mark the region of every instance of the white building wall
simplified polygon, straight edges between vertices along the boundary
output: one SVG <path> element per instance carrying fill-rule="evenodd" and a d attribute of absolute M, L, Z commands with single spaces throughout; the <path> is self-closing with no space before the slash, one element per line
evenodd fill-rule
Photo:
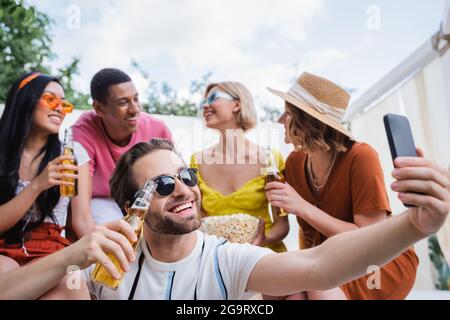
<path fill-rule="evenodd" d="M 367 112 L 352 120 L 352 132 L 357 140 L 368 142 L 378 151 L 385 174 L 386 185 L 393 212 L 397 214 L 406 210 L 390 188 L 390 184 L 394 181 L 390 174 L 393 169 L 392 161 L 383 123 L 383 116 L 387 113 L 395 113 L 407 116 L 410 121 L 416 145 L 424 150 L 426 157 L 447 168 L 450 163 L 450 50 L 442 56 L 434 60 L 414 77 L 373 107 Z M 428 290 L 433 289 L 431 274 L 431 267 L 429 258 L 427 241 L 425 240 L 415 246 L 420 259 L 420 263 L 415 289 Z M 447 234 L 439 233 L 440 241 L 445 237 L 450 237 L 447 231 Z"/>

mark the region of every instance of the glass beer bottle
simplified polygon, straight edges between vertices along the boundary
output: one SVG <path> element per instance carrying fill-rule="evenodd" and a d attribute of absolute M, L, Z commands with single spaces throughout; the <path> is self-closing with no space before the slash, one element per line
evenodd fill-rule
<path fill-rule="evenodd" d="M 269 161 L 268 166 L 266 169 L 266 184 L 270 183 L 271 182 L 280 182 L 284 184 L 285 180 L 278 168 L 274 157 L 269 147 L 267 147 L 267 156 Z M 281 208 L 280 208 L 273 206 L 269 203 L 269 210 L 271 210 L 272 214 L 276 213 L 278 216 L 283 217 L 289 215 Z"/>
<path fill-rule="evenodd" d="M 74 185 L 60 185 L 60 197 L 72 197 L 77 195 L 78 187 L 77 179 L 71 178 L 63 178 L 62 180 L 65 182 L 70 182 Z M 73 142 L 72 129 L 66 129 L 63 150 L 63 155 L 74 156 L 74 149 Z M 61 164 L 77 165 L 76 159 L 71 160 L 63 160 Z M 76 172 L 72 170 L 63 170 L 62 173 L 67 174 L 76 174 Z"/>
<path fill-rule="evenodd" d="M 127 215 L 123 219 L 130 224 L 133 228 L 137 237 L 137 241 L 133 242 L 129 241 L 135 250 L 135 252 L 143 234 L 143 226 L 148 209 L 156 186 L 153 181 L 149 180 L 146 183 L 143 189 L 138 192 L 136 199 L 127 211 Z M 118 288 L 125 274 L 121 267 L 119 262 L 115 256 L 111 253 L 106 254 L 111 260 L 119 272 L 120 274 L 120 279 L 116 279 L 107 271 L 101 263 L 97 263 L 91 275 L 92 280 L 100 284 L 108 287 L 114 290 Z"/>

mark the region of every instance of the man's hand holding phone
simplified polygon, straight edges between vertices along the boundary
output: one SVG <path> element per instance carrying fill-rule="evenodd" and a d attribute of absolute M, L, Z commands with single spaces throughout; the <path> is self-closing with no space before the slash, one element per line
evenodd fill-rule
<path fill-rule="evenodd" d="M 417 149 L 418 157 L 400 157 L 395 160 L 395 168 L 392 174 L 397 181 L 392 184 L 392 189 L 397 192 L 400 200 L 413 206 L 408 210 L 410 220 L 417 230 L 426 235 L 430 235 L 436 233 L 445 221 L 450 209 L 450 175 L 448 171 L 432 162 L 424 158 L 424 154 L 421 149 Z"/>

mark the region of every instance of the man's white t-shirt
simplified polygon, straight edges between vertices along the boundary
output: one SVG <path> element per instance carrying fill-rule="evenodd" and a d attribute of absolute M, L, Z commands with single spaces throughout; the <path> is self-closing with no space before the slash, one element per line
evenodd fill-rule
<path fill-rule="evenodd" d="M 123 219 L 124 215 L 119 207 L 115 201 L 111 198 L 91 198 L 91 212 L 93 219 L 97 225 L 102 225 L 112 221 L 116 221 L 122 219 Z"/>
<path fill-rule="evenodd" d="M 126 273 L 119 288 L 115 291 L 91 281 L 90 274 L 95 266 L 92 266 L 84 271 L 90 291 L 100 300 L 129 300 L 134 281 L 137 283 L 133 299 L 138 300 L 231 300 L 244 299 L 248 279 L 257 262 L 264 256 L 274 252 L 269 249 L 246 244 L 232 244 L 222 238 L 206 235 L 200 231 L 196 231 L 197 241 L 193 251 L 186 258 L 174 263 L 165 263 L 155 260 L 151 255 L 144 239 L 143 238 L 137 252 L 137 261 L 130 266 L 130 271 Z M 140 274 L 137 281 L 139 265 L 139 256 L 144 255 Z"/>

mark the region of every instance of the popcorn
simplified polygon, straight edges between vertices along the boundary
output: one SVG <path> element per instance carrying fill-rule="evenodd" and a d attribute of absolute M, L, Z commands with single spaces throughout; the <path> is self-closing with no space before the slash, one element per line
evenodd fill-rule
<path fill-rule="evenodd" d="M 218 237 L 222 237 L 233 243 L 248 243 L 253 241 L 259 232 L 260 226 L 260 220 L 247 214 L 240 213 L 221 216 L 213 216 L 202 219 L 202 230 L 208 234 L 213 235 Z"/>

